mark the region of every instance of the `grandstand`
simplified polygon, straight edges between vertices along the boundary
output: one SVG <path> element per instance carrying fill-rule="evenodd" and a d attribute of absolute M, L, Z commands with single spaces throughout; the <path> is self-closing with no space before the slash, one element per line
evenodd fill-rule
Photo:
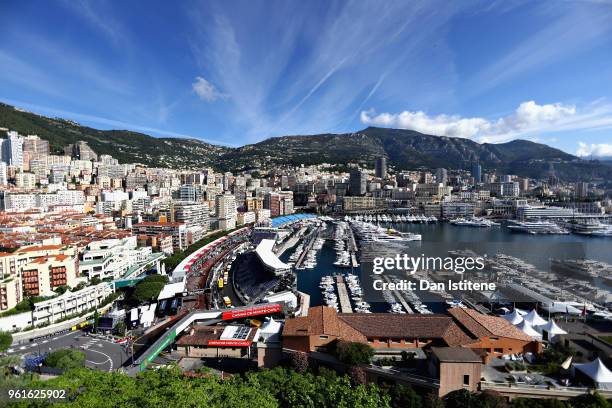
<path fill-rule="evenodd" d="M 307 219 L 315 218 L 318 216 L 314 214 L 308 214 L 303 213 L 299 214 L 294 214 L 282 216 L 271 219 L 271 228 L 280 228 L 286 225 L 299 221 Z"/>
<path fill-rule="evenodd" d="M 280 277 L 275 276 L 275 274 L 265 268 L 254 252 L 250 252 L 238 256 L 232 266 L 232 272 L 234 287 L 237 293 L 242 300 L 247 302 L 251 302 L 267 294 L 267 292 L 273 290 L 280 282 Z"/>

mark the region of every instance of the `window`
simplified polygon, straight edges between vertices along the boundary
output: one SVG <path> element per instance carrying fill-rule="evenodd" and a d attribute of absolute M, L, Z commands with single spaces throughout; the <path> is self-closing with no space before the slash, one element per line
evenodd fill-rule
<path fill-rule="evenodd" d="M 470 376 L 468 375 L 463 375 L 463 385 L 465 386 L 469 386 L 470 384 Z"/>
<path fill-rule="evenodd" d="M 320 335 L 319 338 L 322 339 L 328 339 L 328 336 L 326 335 Z"/>
<path fill-rule="evenodd" d="M 503 349 L 501 348 L 495 348 L 494 351 L 496 353 L 503 353 Z"/>

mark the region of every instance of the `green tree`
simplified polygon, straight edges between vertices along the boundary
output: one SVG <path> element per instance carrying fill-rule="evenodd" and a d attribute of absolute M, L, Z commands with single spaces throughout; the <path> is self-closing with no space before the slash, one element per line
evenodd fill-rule
<path fill-rule="evenodd" d="M 339 360 L 346 364 L 350 365 L 369 364 L 374 354 L 373 348 L 367 344 L 356 342 L 339 341 L 336 347 L 336 354 Z"/>
<path fill-rule="evenodd" d="M 281 368 L 276 368 L 272 370 L 265 370 L 255 373 L 248 373 L 245 379 L 233 378 L 232 381 L 245 381 L 259 389 L 264 389 L 272 394 L 280 406 L 287 407 L 362 407 L 367 408 L 389 407 L 389 397 L 377 387 L 361 385 L 352 386 L 348 376 L 339 376 L 329 370 L 321 370 L 320 375 L 309 372 L 300 374 L 294 371 Z"/>
<path fill-rule="evenodd" d="M 445 405 L 443 400 L 439 398 L 437 394 L 433 392 L 431 393 L 430 393 L 424 398 L 423 405 L 426 408 L 445 408 Z"/>
<path fill-rule="evenodd" d="M 13 339 L 11 334 L 8 332 L 0 331 L 0 352 L 4 352 L 5 351 L 9 348 L 12 343 Z"/>
<path fill-rule="evenodd" d="M 125 336 L 126 332 L 126 325 L 124 321 L 122 320 L 115 325 L 114 330 L 117 335 L 121 336 Z"/>
<path fill-rule="evenodd" d="M 165 285 L 163 282 L 142 282 L 137 284 L 133 293 L 132 298 L 137 304 L 141 304 L 146 302 L 155 300 Z"/>
<path fill-rule="evenodd" d="M 483 407 L 479 399 L 476 394 L 464 389 L 459 390 L 448 393 L 443 399 L 446 408 L 478 408 Z"/>
<path fill-rule="evenodd" d="M 411 387 L 399 384 L 390 387 L 389 394 L 391 398 L 391 403 L 392 407 L 403 408 L 419 408 L 423 406 L 423 402 L 421 398 Z"/>
<path fill-rule="evenodd" d="M 44 362 L 45 366 L 57 368 L 65 370 L 80 368 L 84 366 L 85 360 L 85 353 L 81 351 L 77 350 L 65 349 L 54 351 L 48 354 Z"/>
<path fill-rule="evenodd" d="M 553 399 L 536 399 L 522 398 L 518 398 L 513 400 L 511 404 L 512 408 L 570 408 L 570 406 L 564 401 Z"/>
<path fill-rule="evenodd" d="M 95 331 L 97 328 L 99 323 L 99 319 L 100 315 L 97 309 L 94 311 L 93 318 L 93 330 Z"/>
<path fill-rule="evenodd" d="M 168 276 L 164 275 L 154 274 L 153 275 L 149 275 L 144 278 L 140 283 L 159 282 L 164 283 L 164 284 L 168 283 Z"/>
<path fill-rule="evenodd" d="M 21 360 L 20 356 L 14 355 L 9 355 L 11 356 L 0 357 L 0 389 L 23 388 L 31 378 L 32 374 L 26 373 L 19 375 L 15 375 L 14 368 L 20 366 Z"/>
<path fill-rule="evenodd" d="M 505 398 L 501 396 L 498 392 L 490 390 L 486 390 L 478 394 L 478 399 L 482 402 L 481 406 L 488 408 L 509 408 L 509 405 Z"/>
<path fill-rule="evenodd" d="M 570 404 L 572 408 L 612 408 L 612 403 L 608 400 L 606 400 L 601 394 L 597 393 L 591 394 L 585 394 L 575 397 L 570 400 Z"/>

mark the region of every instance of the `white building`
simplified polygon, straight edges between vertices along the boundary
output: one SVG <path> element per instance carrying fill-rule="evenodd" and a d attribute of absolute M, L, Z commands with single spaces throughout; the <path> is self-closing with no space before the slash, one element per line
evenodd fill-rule
<path fill-rule="evenodd" d="M 255 223 L 256 221 L 256 213 L 253 211 L 248 211 L 244 212 L 238 212 L 237 215 L 237 225 L 242 225 L 246 224 Z"/>
<path fill-rule="evenodd" d="M 216 213 L 219 225 L 219 229 L 227 230 L 235 228 L 236 224 L 236 203 L 235 196 L 228 194 L 223 194 L 215 196 L 215 201 Z"/>
<path fill-rule="evenodd" d="M 542 206 L 536 206 L 526 205 L 517 207 L 516 211 L 516 215 L 518 219 L 531 219 L 554 218 L 570 218 L 578 214 L 578 212 L 571 208 L 554 207 Z"/>
<path fill-rule="evenodd" d="M 18 212 L 22 212 L 37 208 L 36 194 L 28 193 L 22 193 L 0 192 L 0 201 L 2 205 L 0 207 L 5 211 Z"/>
<path fill-rule="evenodd" d="M 8 131 L 7 134 L 7 139 L 2 139 L 2 142 L 0 143 L 2 160 L 4 162 L 8 165 L 18 167 L 23 167 L 23 137 L 14 131 Z"/>
<path fill-rule="evenodd" d="M 7 167 L 6 163 L 2 162 L 0 162 L 0 185 L 7 185 L 8 183 L 8 178 Z"/>
<path fill-rule="evenodd" d="M 15 179 L 16 183 L 16 187 L 27 190 L 31 190 L 36 188 L 36 175 L 32 173 L 21 172 L 16 174 Z"/>
<path fill-rule="evenodd" d="M 35 303 L 33 313 L 27 312 L 0 318 L 0 330 L 12 332 L 16 330 L 21 330 L 33 325 L 50 324 L 67 317 L 83 312 L 92 310 L 103 302 L 102 301 L 114 292 L 114 283 L 104 282 L 97 285 L 87 287 L 78 291 L 72 292 L 68 291 L 62 295 L 49 300 Z"/>
<path fill-rule="evenodd" d="M 178 201 L 173 203 L 174 209 L 174 221 L 186 224 L 187 228 L 194 227 L 201 227 L 205 231 L 209 229 L 209 209 L 207 203 L 203 203 L 183 201 Z"/>
<path fill-rule="evenodd" d="M 515 197 L 519 196 L 520 192 L 519 183 L 515 182 L 507 181 L 509 182 L 500 182 L 492 183 L 488 186 L 490 187 L 490 192 L 498 197 Z"/>
<path fill-rule="evenodd" d="M 90 279 L 96 277 L 100 279 L 111 278 L 115 279 L 119 278 L 126 273 L 129 268 L 139 263 L 145 262 L 152 253 L 152 247 L 147 247 L 137 248 L 137 236 L 131 236 L 123 239 L 108 239 L 99 241 L 95 241 L 88 244 L 82 256 L 82 260 L 79 264 L 79 270 L 80 274 L 86 276 Z"/>

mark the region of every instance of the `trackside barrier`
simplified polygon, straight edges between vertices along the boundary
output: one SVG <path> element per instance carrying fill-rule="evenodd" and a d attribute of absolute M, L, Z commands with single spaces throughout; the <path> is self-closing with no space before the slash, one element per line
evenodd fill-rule
<path fill-rule="evenodd" d="M 165 349 L 175 340 L 177 336 L 190 326 L 195 321 L 203 321 L 208 325 L 215 324 L 221 321 L 227 321 L 249 317 L 283 312 L 283 303 L 270 303 L 230 309 L 204 311 L 200 310 L 190 312 L 174 325 L 148 348 L 139 358 L 134 361 L 134 365 L 138 365 L 140 371 L 145 370 L 148 365 Z"/>

